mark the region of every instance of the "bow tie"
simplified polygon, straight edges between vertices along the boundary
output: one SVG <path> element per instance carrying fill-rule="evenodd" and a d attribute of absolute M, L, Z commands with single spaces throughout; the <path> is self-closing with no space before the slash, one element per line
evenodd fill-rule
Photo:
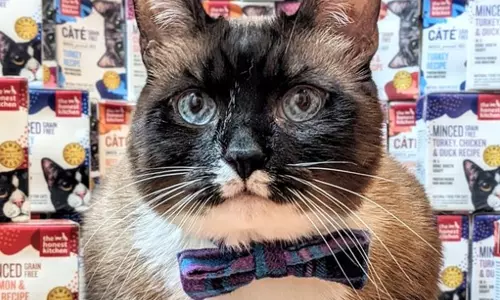
<path fill-rule="evenodd" d="M 335 232 L 323 237 L 319 236 L 292 245 L 284 246 L 278 243 L 255 243 L 248 251 L 233 251 L 216 248 L 183 251 L 177 255 L 180 269 L 181 281 L 185 293 L 193 299 L 204 299 L 214 297 L 231 292 L 256 280 L 264 278 L 279 278 L 288 276 L 305 277 L 313 277 L 328 281 L 340 283 L 360 290 L 366 283 L 367 263 L 366 259 L 369 246 L 369 235 L 366 231 L 354 230 Z"/>

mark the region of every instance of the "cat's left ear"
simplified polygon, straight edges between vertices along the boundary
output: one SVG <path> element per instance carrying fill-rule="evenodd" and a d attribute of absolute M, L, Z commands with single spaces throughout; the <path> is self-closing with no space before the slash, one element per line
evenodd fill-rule
<path fill-rule="evenodd" d="M 302 23 L 307 22 L 317 29 L 324 31 L 333 31 L 344 35 L 347 39 L 356 41 L 353 43 L 360 55 L 365 56 L 370 59 L 376 51 L 378 47 L 378 29 L 377 24 L 380 11 L 381 0 L 304 0 L 301 7 L 295 15 Z"/>
<path fill-rule="evenodd" d="M 134 5 L 137 22 L 141 37 L 140 44 L 145 62 L 147 63 L 149 51 L 165 42 L 169 42 L 176 41 L 180 43 L 187 37 L 195 37 L 200 32 L 206 29 L 207 24 L 214 21 L 208 16 L 199 0 L 134 0 Z"/>
<path fill-rule="evenodd" d="M 52 188 L 55 183 L 56 180 L 58 175 L 62 170 L 62 168 L 56 163 L 50 159 L 48 158 L 43 158 L 41 161 L 43 173 L 46 181 L 50 189 L 51 188 Z"/>
<path fill-rule="evenodd" d="M 482 168 L 470 160 L 465 160 L 463 164 L 464 168 L 465 175 L 470 189 L 472 190 L 477 179 L 479 172 L 483 171 Z"/>

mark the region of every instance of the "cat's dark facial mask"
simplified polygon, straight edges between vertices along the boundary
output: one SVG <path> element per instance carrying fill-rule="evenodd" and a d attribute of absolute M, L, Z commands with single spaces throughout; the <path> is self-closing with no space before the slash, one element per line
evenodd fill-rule
<path fill-rule="evenodd" d="M 381 152 L 381 128 L 382 116 L 368 64 L 377 47 L 378 38 L 376 29 L 379 7 L 378 0 L 369 5 L 364 1 L 307 1 L 298 15 L 229 21 L 208 19 L 197 1 L 167 0 L 154 1 L 142 0 L 135 3 L 142 37 L 141 44 L 150 79 L 140 98 L 133 122 L 129 155 L 135 174 L 150 180 L 140 180 L 137 185 L 153 206 L 161 201 L 161 211 L 187 200 L 182 196 L 191 195 L 193 212 L 194 203 L 202 203 L 208 208 L 249 198 L 284 206 L 299 203 L 306 211 L 308 207 L 302 199 L 331 203 L 337 199 L 348 209 L 355 209 L 361 202 L 355 194 L 361 192 L 370 178 L 355 173 L 370 175 L 376 170 Z M 161 194 L 174 184 L 186 193 L 167 201 Z"/>

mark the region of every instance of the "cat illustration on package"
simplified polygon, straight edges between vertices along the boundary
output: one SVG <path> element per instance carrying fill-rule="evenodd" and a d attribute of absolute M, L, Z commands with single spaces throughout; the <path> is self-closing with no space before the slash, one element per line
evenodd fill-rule
<path fill-rule="evenodd" d="M 388 67 L 395 69 L 409 67 L 418 65 L 419 55 L 419 26 L 418 22 L 419 18 L 419 6 L 418 1 L 410 0 L 398 0 L 387 3 L 387 8 L 401 19 L 399 34 L 399 46 L 400 50 L 390 63 Z"/>
<path fill-rule="evenodd" d="M 25 221 L 29 219 L 29 214 L 30 208 L 27 194 L 28 182 L 28 175 L 27 170 L 16 170 L 8 172 L 0 172 L 0 221 L 5 221 L 5 217 L 14 221 Z"/>
<path fill-rule="evenodd" d="M 56 211 L 61 212 L 68 210 L 73 210 L 77 212 L 85 211 L 89 207 L 90 197 L 89 188 L 88 184 L 89 180 L 88 168 L 84 164 L 72 169 L 65 169 L 60 166 L 49 158 L 43 158 L 41 162 L 43 171 L 51 196 L 52 203 Z"/>
<path fill-rule="evenodd" d="M 476 211 L 492 212 L 490 211 L 500 210 L 500 167 L 492 170 L 484 170 L 476 164 L 469 160 L 464 160 L 464 172 L 471 192 L 472 202 Z"/>
<path fill-rule="evenodd" d="M 123 67 L 125 63 L 125 50 L 123 42 L 124 32 L 124 21 L 122 13 L 122 7 L 120 3 L 107 1 L 102 1 L 98 0 L 93 3 L 95 10 L 103 16 L 105 21 L 105 30 L 106 52 L 98 62 L 98 66 L 102 68 L 112 68 Z"/>
<path fill-rule="evenodd" d="M 37 39 L 27 42 L 17 43 L 3 32 L 0 31 L 0 62 L 2 66 L 0 76 L 20 76 L 28 79 L 28 81 L 42 80 L 43 76 L 43 72 L 41 66 L 41 42 Z"/>
<path fill-rule="evenodd" d="M 466 289 L 460 288 L 458 288 L 457 290 L 446 292 L 444 292 L 439 296 L 438 300 L 466 300 L 467 298 L 467 293 Z"/>
<path fill-rule="evenodd" d="M 54 61 L 56 57 L 56 34 L 55 30 L 56 20 L 56 14 L 54 5 L 53 0 L 44 0 L 43 3 L 43 48 L 42 57 L 43 55 L 43 60 L 47 60 Z"/>

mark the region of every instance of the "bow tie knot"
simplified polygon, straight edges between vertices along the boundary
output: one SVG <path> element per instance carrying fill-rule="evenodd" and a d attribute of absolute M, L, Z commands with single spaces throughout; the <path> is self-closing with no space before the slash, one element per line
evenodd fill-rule
<path fill-rule="evenodd" d="M 193 250 L 187 250 L 178 254 L 178 258 L 181 275 L 181 282 L 186 293 L 193 299 L 205 299 L 228 293 L 248 284 L 252 281 L 267 278 L 279 278 L 288 276 L 303 277 L 314 277 L 325 280 L 345 284 L 357 289 L 362 288 L 366 282 L 367 266 L 366 256 L 369 246 L 368 232 L 356 230 L 334 232 L 324 237 L 317 237 L 286 247 L 277 243 L 264 244 L 260 243 L 255 244 L 247 251 L 226 251 L 216 248 Z"/>

